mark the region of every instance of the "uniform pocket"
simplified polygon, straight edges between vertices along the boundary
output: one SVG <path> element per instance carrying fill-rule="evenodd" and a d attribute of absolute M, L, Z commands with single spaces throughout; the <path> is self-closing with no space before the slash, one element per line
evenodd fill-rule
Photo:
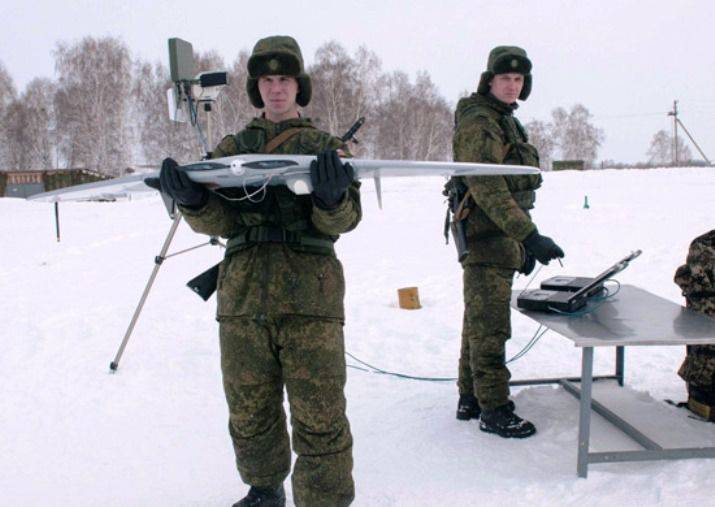
<path fill-rule="evenodd" d="M 292 252 L 290 255 L 291 261 L 289 266 L 285 266 L 285 271 L 278 277 L 287 285 L 286 290 L 291 294 L 290 313 L 301 315 L 344 319 L 343 302 L 345 291 L 345 285 L 342 266 L 339 260 L 335 256 L 298 252 Z"/>

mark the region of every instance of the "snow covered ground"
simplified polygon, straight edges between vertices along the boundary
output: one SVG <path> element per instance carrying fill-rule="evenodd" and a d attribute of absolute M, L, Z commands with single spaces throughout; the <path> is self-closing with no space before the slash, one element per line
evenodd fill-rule
<path fill-rule="evenodd" d="M 0 477 L 0 504 L 11 506 L 228 506 L 247 491 L 235 472 L 219 369 L 215 299 L 205 303 L 183 286 L 186 281 L 221 258 L 220 249 L 208 246 L 165 261 L 116 374 L 109 374 L 108 365 L 116 352 L 170 225 L 159 197 L 112 203 L 62 203 L 61 210 L 62 242 L 55 242 L 52 205 L 0 198 Z M 588 480 L 575 477 L 578 401 L 554 385 L 513 389 L 519 414 L 535 422 L 539 433 L 525 441 L 510 441 L 480 432 L 476 422 L 459 422 L 454 417 L 457 395 L 454 382 L 419 382 L 348 369 L 348 413 L 354 433 L 356 506 L 541 505 L 708 505 L 715 485 L 712 459 L 590 465 Z M 461 275 L 453 245 L 445 246 L 442 234 L 444 207 L 439 178 L 384 181 L 384 211 L 378 211 L 371 183 L 363 185 L 364 220 L 357 230 L 342 237 L 337 246 L 348 283 L 346 343 L 349 353 L 382 369 L 423 376 L 448 377 L 456 376 L 462 306 Z M 546 173 L 534 216 L 542 232 L 555 238 L 567 253 L 563 268 L 553 263 L 539 271 L 530 287 L 555 274 L 594 275 L 638 247 L 644 254 L 617 278 L 679 303 L 683 301 L 672 278 L 694 237 L 715 227 L 715 171 L 707 168 Z M 684 383 L 675 374 L 684 354 L 683 347 L 637 347 L 626 351 L 626 390 L 611 395 L 631 394 L 649 425 L 657 429 L 661 420 L 676 418 L 677 432 L 697 436 L 704 444 L 715 445 L 715 426 L 688 418 L 688 412 L 663 404 L 663 398 L 685 399 Z M 514 379 L 579 375 L 580 351 L 564 338 L 549 332 L 526 356 L 511 365 Z M 637 448 L 597 416 L 593 417 L 592 451 Z M 514 355 L 530 340 L 538 325 L 516 313 L 507 355 Z M 423 309 L 410 312 L 397 307 L 397 288 L 418 285 Z M 171 252 L 205 241 L 182 223 Z M 596 350 L 595 373 L 604 375 L 613 371 L 613 350 Z M 530 280 L 520 276 L 514 286 L 523 288 Z M 586 195 L 591 208 L 582 208 Z"/>

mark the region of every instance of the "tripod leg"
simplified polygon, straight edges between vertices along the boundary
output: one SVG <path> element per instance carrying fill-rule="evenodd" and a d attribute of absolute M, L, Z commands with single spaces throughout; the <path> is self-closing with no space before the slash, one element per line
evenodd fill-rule
<path fill-rule="evenodd" d="M 118 369 L 119 362 L 143 307 L 156 277 L 159 269 L 167 253 L 169 247 L 177 229 L 181 219 L 181 213 L 177 212 L 168 234 L 165 240 L 159 256 L 155 257 L 155 265 L 131 320 L 122 342 L 113 361 L 110 364 L 110 371 L 114 372 Z"/>

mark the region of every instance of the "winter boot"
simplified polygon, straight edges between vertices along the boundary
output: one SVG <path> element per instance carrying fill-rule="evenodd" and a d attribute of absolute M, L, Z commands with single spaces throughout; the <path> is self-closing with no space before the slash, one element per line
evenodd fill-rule
<path fill-rule="evenodd" d="M 480 430 L 489 433 L 495 433 L 504 438 L 525 438 L 534 434 L 537 430 L 532 423 L 517 416 L 514 412 L 514 406 L 513 401 L 492 410 L 484 410 L 481 415 L 480 426 Z"/>
<path fill-rule="evenodd" d="M 462 420 L 479 419 L 481 411 L 477 398 L 472 394 L 460 394 L 456 416 L 457 420 Z"/>
<path fill-rule="evenodd" d="M 247 495 L 239 501 L 233 504 L 233 507 L 284 507 L 286 503 L 285 491 L 282 484 L 277 488 L 262 488 L 251 486 Z"/>

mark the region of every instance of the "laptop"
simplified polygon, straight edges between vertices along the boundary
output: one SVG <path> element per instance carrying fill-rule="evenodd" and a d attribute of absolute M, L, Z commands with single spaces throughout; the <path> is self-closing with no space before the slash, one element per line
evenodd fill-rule
<path fill-rule="evenodd" d="M 550 278 L 541 283 L 541 288 L 523 291 L 517 298 L 517 307 L 527 310 L 573 313 L 584 307 L 590 298 L 604 293 L 604 283 L 629 265 L 629 262 L 642 254 L 641 250 L 637 250 L 622 259 L 595 277 L 591 278 L 582 277 L 559 276 Z"/>

